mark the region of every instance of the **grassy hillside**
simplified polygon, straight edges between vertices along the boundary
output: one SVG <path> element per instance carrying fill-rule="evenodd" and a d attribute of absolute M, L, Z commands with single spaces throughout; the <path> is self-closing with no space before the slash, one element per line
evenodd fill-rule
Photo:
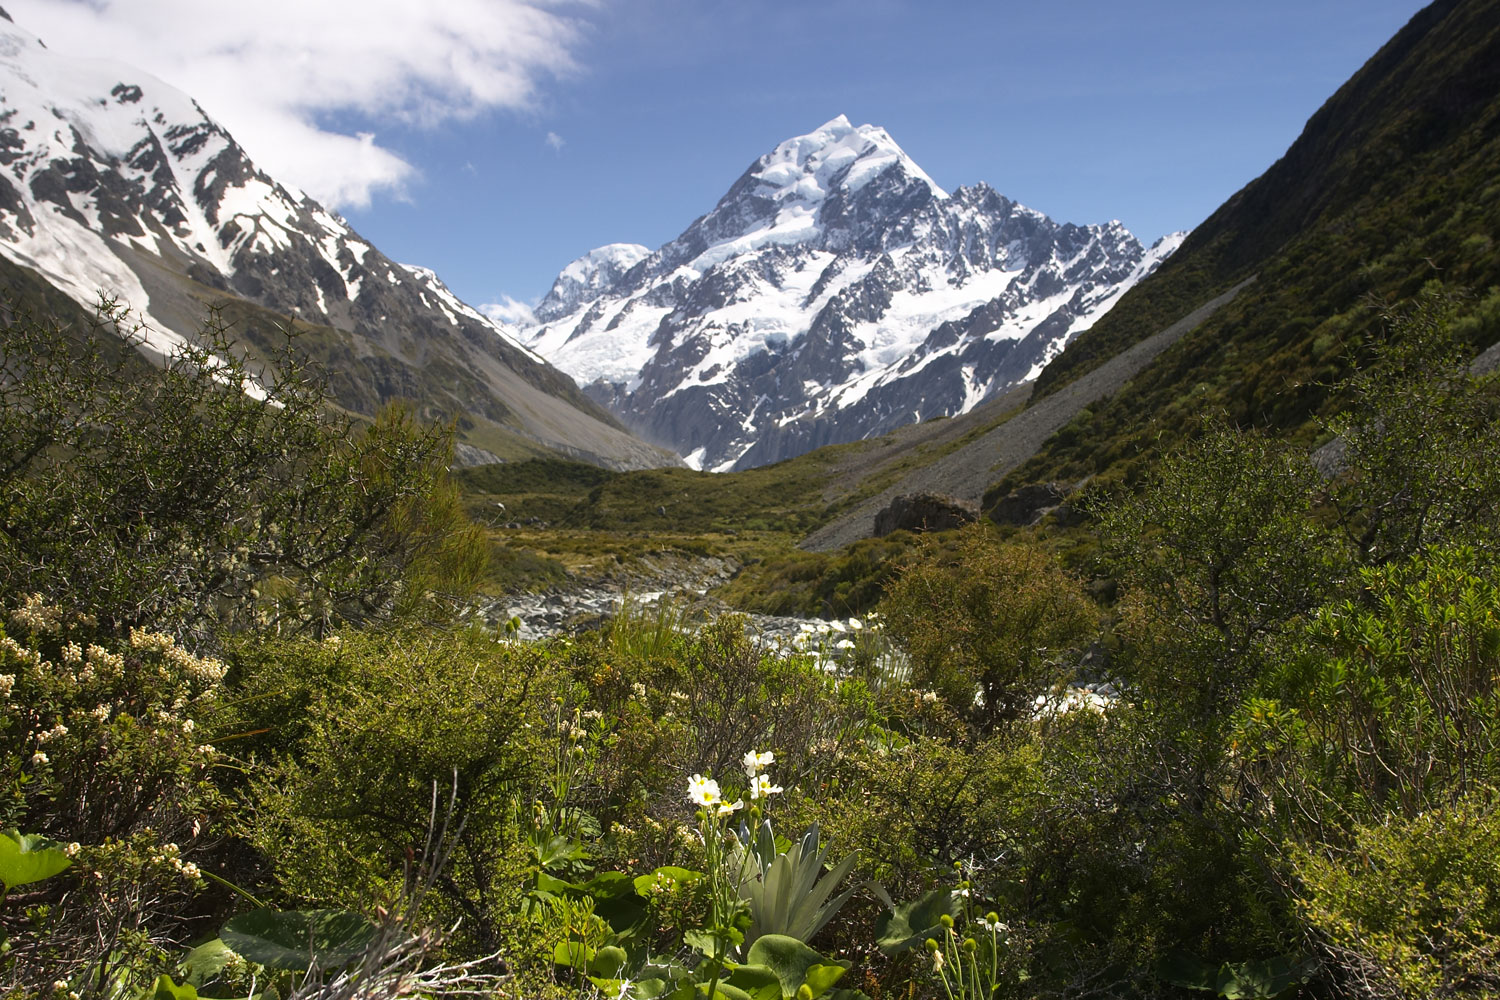
<path fill-rule="evenodd" d="M 1466 298 L 1466 334 L 1477 349 L 1500 338 L 1500 256 L 1494 243 L 1500 222 L 1500 2 L 1445 0 L 1423 10 L 1316 113 L 1284 157 L 1205 220 L 1170 260 L 1049 366 L 1039 378 L 1035 399 L 1044 398 L 1230 285 L 1254 273 L 1259 279 L 1226 308 L 1168 352 L 1117 396 L 1086 411 L 990 495 L 1026 481 L 1079 478 L 1091 474 L 1134 475 L 1152 456 L 1190 432 L 1201 413 L 1218 410 L 1240 425 L 1265 426 L 1309 442 L 1318 432 L 1314 419 L 1334 407 L 1328 388 L 1367 357 L 1368 342 L 1381 329 L 1381 315 L 1435 281 Z"/>

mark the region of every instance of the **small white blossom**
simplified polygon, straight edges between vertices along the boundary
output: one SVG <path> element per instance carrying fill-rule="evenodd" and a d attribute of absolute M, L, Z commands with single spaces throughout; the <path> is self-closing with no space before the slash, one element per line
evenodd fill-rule
<path fill-rule="evenodd" d="M 45 752 L 39 750 L 32 755 L 31 759 L 32 765 L 40 765 L 49 763 L 50 759 Z"/>
<path fill-rule="evenodd" d="M 717 781 L 704 777 L 700 774 L 694 774 L 688 781 L 688 790 L 690 799 L 694 804 L 704 807 L 712 807 L 721 801 L 721 793 Z"/>
<path fill-rule="evenodd" d="M 857 631 L 864 629 L 864 623 L 858 618 L 851 617 L 847 622 L 847 625 L 850 630 Z"/>
<path fill-rule="evenodd" d="M 748 776 L 753 778 L 775 761 L 774 751 L 758 752 L 751 750 L 746 753 L 743 758 L 743 765 Z"/>
<path fill-rule="evenodd" d="M 731 803 L 720 800 L 715 806 L 715 815 L 721 817 L 729 815 L 743 808 L 745 803 L 741 800 L 737 800 Z"/>
<path fill-rule="evenodd" d="M 785 790 L 781 786 L 771 784 L 771 780 L 768 775 L 760 774 L 754 778 L 749 793 L 752 800 L 769 797 L 771 795 L 781 793 Z"/>

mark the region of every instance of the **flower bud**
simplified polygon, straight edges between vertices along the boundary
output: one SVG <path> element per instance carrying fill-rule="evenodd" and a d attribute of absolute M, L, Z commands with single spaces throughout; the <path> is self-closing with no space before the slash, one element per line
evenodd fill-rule
<path fill-rule="evenodd" d="M 929 953 L 938 951 L 938 942 L 932 938 L 928 938 L 924 943 L 925 948 Z"/>
<path fill-rule="evenodd" d="M 977 942 L 972 938 L 967 938 L 962 945 L 965 954 L 972 955 L 977 951 Z"/>
<path fill-rule="evenodd" d="M 944 928 L 951 929 L 954 925 L 954 921 L 951 915 L 947 914 L 942 914 L 940 918 L 940 923 Z"/>

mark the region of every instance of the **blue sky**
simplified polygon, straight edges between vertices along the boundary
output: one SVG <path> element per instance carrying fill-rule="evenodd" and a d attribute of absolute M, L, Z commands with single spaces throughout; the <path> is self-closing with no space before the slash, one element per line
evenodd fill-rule
<path fill-rule="evenodd" d="M 1089 223 L 1118 218 L 1145 242 L 1194 224 L 1279 157 L 1317 107 L 1423 5 L 1412 0 L 1262 0 L 1258 3 L 1075 0 L 1067 4 L 917 0 L 450 0 L 430 7 L 405 0 L 265 0 L 255 5 L 216 0 L 4 0 L 6 9 L 56 48 L 109 50 L 196 95 L 271 171 L 333 204 L 389 257 L 434 268 L 460 296 L 475 304 L 540 298 L 565 263 L 609 241 L 662 244 L 707 210 L 757 156 L 839 114 L 883 127 L 946 189 L 980 181 L 1063 222 Z"/>

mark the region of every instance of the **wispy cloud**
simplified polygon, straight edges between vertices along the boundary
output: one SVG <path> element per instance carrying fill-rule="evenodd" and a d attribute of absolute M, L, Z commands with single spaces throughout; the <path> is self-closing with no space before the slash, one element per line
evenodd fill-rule
<path fill-rule="evenodd" d="M 507 295 L 502 295 L 500 302 L 483 304 L 480 309 L 491 318 L 507 324 L 524 326 L 535 322 L 532 307 Z"/>
<path fill-rule="evenodd" d="M 557 133 L 553 131 L 548 131 L 545 137 L 546 144 L 556 152 L 560 152 L 565 144 L 565 140 Z"/>
<path fill-rule="evenodd" d="M 5 6 L 18 25 L 34 32 L 59 52 L 117 58 L 162 78 L 192 95 L 243 144 L 258 164 L 334 206 L 366 206 L 375 193 L 400 194 L 416 168 L 369 133 L 345 134 L 326 125 L 332 115 L 355 113 L 369 120 L 428 127 L 495 109 L 533 109 L 547 80 L 577 71 L 573 54 L 583 25 L 569 11 L 582 5 L 564 0 L 448 0 L 434 5 L 401 0 L 258 0 L 5 0 Z"/>

